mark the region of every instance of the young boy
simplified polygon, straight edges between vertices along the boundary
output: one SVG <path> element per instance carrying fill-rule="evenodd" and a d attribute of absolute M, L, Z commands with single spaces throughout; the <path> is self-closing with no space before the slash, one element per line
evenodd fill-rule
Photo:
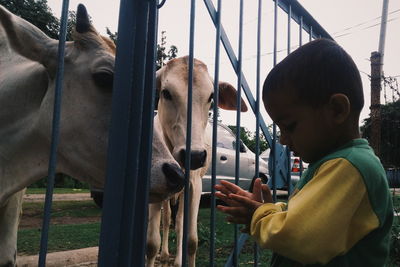
<path fill-rule="evenodd" d="M 267 112 L 280 129 L 280 143 L 287 146 L 298 156 L 310 164 L 298 183 L 287 205 L 283 203 L 273 203 L 269 189 L 266 185 L 262 185 L 260 179 L 256 180 L 252 194 L 224 180 L 217 187 L 216 196 L 225 201 L 229 206 L 218 206 L 219 210 L 229 215 L 227 220 L 234 223 L 246 224 L 250 234 L 261 247 L 271 249 L 274 253 L 271 266 L 325 265 L 330 266 L 384 266 L 389 252 L 389 239 L 393 216 L 393 208 L 384 169 L 365 139 L 360 139 L 358 123 L 359 115 L 364 103 L 361 78 L 358 69 L 349 55 L 336 42 L 325 39 L 318 39 L 299 48 L 274 67 L 265 80 L 263 88 L 263 101 Z"/>

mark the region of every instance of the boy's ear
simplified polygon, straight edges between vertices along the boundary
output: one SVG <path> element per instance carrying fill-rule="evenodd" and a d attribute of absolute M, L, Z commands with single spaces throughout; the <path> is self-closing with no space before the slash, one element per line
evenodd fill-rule
<path fill-rule="evenodd" d="M 347 96 L 343 94 L 339 93 L 335 94 L 333 94 L 330 98 L 328 103 L 333 122 L 339 124 L 343 123 L 349 117 L 351 108 L 350 106 L 350 102 Z"/>

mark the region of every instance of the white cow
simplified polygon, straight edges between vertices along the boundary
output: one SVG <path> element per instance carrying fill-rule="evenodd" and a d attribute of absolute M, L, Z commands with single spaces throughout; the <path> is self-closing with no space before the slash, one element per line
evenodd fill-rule
<path fill-rule="evenodd" d="M 191 154 L 189 198 L 189 208 L 190 214 L 189 218 L 188 241 L 189 266 L 195 266 L 195 258 L 198 240 L 197 231 L 197 219 L 202 187 L 201 179 L 207 170 L 211 157 L 211 131 L 207 130 L 208 124 L 208 114 L 213 102 L 213 81 L 208 72 L 207 67 L 203 62 L 194 59 L 193 84 Z M 185 165 L 186 143 L 187 108 L 188 84 L 188 57 L 182 57 L 170 61 L 161 69 L 157 73 L 157 88 L 160 94 L 160 98 L 158 106 L 158 115 L 155 119 L 155 125 L 160 125 L 167 144 L 173 156 L 180 164 L 183 169 Z M 170 222 L 170 208 L 168 200 L 161 203 L 154 203 L 149 205 L 149 221 L 147 235 L 147 266 L 154 266 L 155 258 L 159 250 L 161 241 L 160 230 L 161 206 L 163 211 L 163 238 L 160 262 L 163 266 L 168 265 L 169 254 L 168 249 L 168 234 Z M 179 206 L 176 218 L 177 250 L 175 261 L 175 266 L 181 266 L 182 252 L 184 193 L 179 192 Z M 219 107 L 228 110 L 236 110 L 236 91 L 233 86 L 222 81 L 219 85 Z M 241 104 L 241 111 L 247 111 L 247 106 L 242 99 Z"/>
<path fill-rule="evenodd" d="M 14 266 L 16 261 L 16 248 L 18 224 L 21 211 L 21 205 L 24 188 L 47 174 L 51 135 L 51 129 L 57 59 L 58 41 L 51 39 L 33 25 L 7 11 L 4 7 L 0 6 L 0 266 Z M 60 136 L 60 141 L 58 149 L 58 161 L 56 171 L 70 175 L 97 187 L 104 186 L 108 129 L 111 110 L 111 100 L 115 55 L 115 46 L 111 40 L 100 36 L 90 23 L 84 5 L 79 5 L 77 13 L 77 23 L 73 42 L 66 42 Z M 153 156 L 150 200 L 161 201 L 173 193 L 181 190 L 183 186 L 183 173 L 164 143 L 160 130 L 156 130 L 154 136 L 155 151 Z"/>

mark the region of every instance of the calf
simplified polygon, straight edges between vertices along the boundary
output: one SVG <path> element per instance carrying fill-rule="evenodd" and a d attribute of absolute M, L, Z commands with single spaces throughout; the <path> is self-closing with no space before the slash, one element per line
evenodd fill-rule
<path fill-rule="evenodd" d="M 189 203 L 189 212 L 188 243 L 189 266 L 195 266 L 195 258 L 198 240 L 197 231 L 197 218 L 202 188 L 201 178 L 207 171 L 211 156 L 211 130 L 207 130 L 208 124 L 208 115 L 213 103 L 213 81 L 208 72 L 206 64 L 195 58 L 193 66 L 192 119 L 192 127 L 190 163 L 190 170 Z M 188 83 L 188 56 L 171 60 L 161 69 L 157 73 L 157 90 L 159 90 L 160 98 L 158 105 L 158 115 L 154 120 L 155 125 L 160 125 L 167 145 L 172 154 L 182 167 L 185 168 Z M 167 266 L 169 257 L 168 246 L 168 236 L 170 216 L 169 200 L 162 203 L 149 204 L 149 220 L 147 236 L 147 266 L 154 266 L 155 258 L 160 246 L 161 240 L 159 231 L 161 214 L 161 207 L 163 207 L 163 236 L 161 256 L 161 263 Z M 182 252 L 184 193 L 180 192 L 176 197 L 179 201 L 179 206 L 176 218 L 177 250 L 175 261 L 175 266 L 181 266 Z M 233 86 L 222 81 L 219 85 L 219 96 L 218 107 L 228 110 L 236 110 L 236 91 Z M 241 99 L 241 111 L 248 111 L 245 102 Z"/>

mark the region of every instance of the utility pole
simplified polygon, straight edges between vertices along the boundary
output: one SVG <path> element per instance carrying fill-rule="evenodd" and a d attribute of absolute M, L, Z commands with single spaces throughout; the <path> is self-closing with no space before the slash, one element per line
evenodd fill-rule
<path fill-rule="evenodd" d="M 370 143 L 375 152 L 378 157 L 380 156 L 381 130 L 380 94 L 381 90 L 381 78 L 383 74 L 383 63 L 385 43 L 388 8 L 389 0 L 383 0 L 382 14 L 381 19 L 381 24 L 379 42 L 379 52 L 372 52 L 370 60 L 371 60 L 371 104 L 370 108 L 371 112 L 371 136 Z"/>
<path fill-rule="evenodd" d="M 370 109 L 371 125 L 371 129 L 370 144 L 376 154 L 379 158 L 380 154 L 381 129 L 380 116 L 381 118 L 380 109 L 380 103 L 381 81 L 381 54 L 378 52 L 372 52 L 370 60 L 371 60 L 371 104 Z"/>

